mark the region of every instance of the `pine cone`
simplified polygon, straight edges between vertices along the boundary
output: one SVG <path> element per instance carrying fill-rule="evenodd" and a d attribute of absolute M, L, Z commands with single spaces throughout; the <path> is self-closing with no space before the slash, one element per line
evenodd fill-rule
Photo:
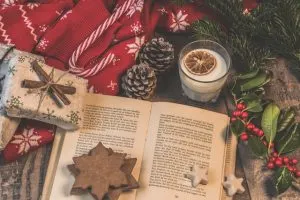
<path fill-rule="evenodd" d="M 150 68 L 148 64 L 142 63 L 143 64 L 135 65 L 131 68 L 127 70 L 126 74 L 122 77 L 122 88 L 126 95 L 127 96 L 131 98 L 141 99 L 146 100 L 151 98 L 154 94 L 154 89 L 155 91 L 157 81 L 154 70 Z"/>
<path fill-rule="evenodd" d="M 156 74 L 158 75 L 164 72 L 171 67 L 174 61 L 174 48 L 172 44 L 167 41 L 162 37 L 157 37 L 155 38 L 154 38 L 143 47 L 141 51 L 139 56 L 140 60 L 140 62 L 149 64 L 150 67 L 154 69 Z"/>

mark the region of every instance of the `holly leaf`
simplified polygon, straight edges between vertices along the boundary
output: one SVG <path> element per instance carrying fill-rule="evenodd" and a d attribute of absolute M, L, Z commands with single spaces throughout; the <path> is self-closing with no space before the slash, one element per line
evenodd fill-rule
<path fill-rule="evenodd" d="M 266 140 L 271 144 L 276 136 L 277 130 L 278 116 L 279 118 L 280 111 L 279 107 L 276 104 L 272 103 L 265 108 L 262 117 L 261 125 L 266 137 Z"/>
<path fill-rule="evenodd" d="M 294 110 L 290 108 L 291 109 L 289 109 L 281 114 L 279 118 L 278 128 L 278 132 L 281 132 L 285 130 L 290 127 L 293 123 L 295 119 L 295 115 L 296 115 Z"/>
<path fill-rule="evenodd" d="M 285 154 L 294 151 L 300 147 L 300 124 L 298 123 L 293 125 L 289 132 L 284 135 L 276 144 L 276 149 L 278 149 L 279 154 Z"/>
<path fill-rule="evenodd" d="M 243 132 L 245 131 L 245 126 L 243 122 L 239 119 L 235 120 L 237 121 L 231 123 L 231 130 L 234 135 L 238 136 Z"/>
<path fill-rule="evenodd" d="M 280 194 L 286 191 L 292 184 L 292 180 L 293 180 L 291 172 L 285 167 L 281 167 L 283 168 L 278 168 L 275 173 L 274 181 L 275 183 L 275 187 L 277 191 L 278 194 Z"/>
<path fill-rule="evenodd" d="M 263 110 L 263 108 L 261 104 L 261 100 L 256 94 L 252 93 L 248 94 L 241 99 L 246 103 L 247 107 L 247 110 L 250 112 L 262 112 Z"/>
<path fill-rule="evenodd" d="M 241 74 L 237 76 L 238 79 L 243 80 L 253 78 L 258 74 L 259 70 L 259 68 L 257 68 L 247 73 Z"/>
<path fill-rule="evenodd" d="M 269 73 L 265 71 L 260 71 L 256 76 L 250 79 L 244 80 L 240 85 L 240 89 L 243 93 L 244 92 L 251 90 L 255 88 L 261 87 L 267 83 L 271 80 L 271 76 L 269 76 Z"/>
<path fill-rule="evenodd" d="M 234 98 L 235 97 L 239 96 L 241 93 L 240 88 L 237 84 L 237 82 L 238 81 L 234 80 L 230 87 L 231 89 L 230 88 L 231 94 Z"/>
<path fill-rule="evenodd" d="M 261 158 L 265 156 L 267 154 L 268 150 L 267 148 L 258 137 L 250 137 L 248 141 L 248 145 L 250 146 L 252 150 L 255 155 Z"/>

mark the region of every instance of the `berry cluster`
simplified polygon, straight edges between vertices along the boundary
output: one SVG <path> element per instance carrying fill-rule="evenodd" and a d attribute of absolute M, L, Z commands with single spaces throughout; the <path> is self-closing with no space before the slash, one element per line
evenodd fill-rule
<path fill-rule="evenodd" d="M 264 135 L 264 132 L 253 124 L 254 123 L 248 122 L 249 113 L 245 110 L 247 110 L 247 106 L 243 103 L 238 103 L 236 106 L 236 110 L 232 112 L 231 122 L 233 122 L 237 120 L 238 119 L 242 121 L 244 123 L 247 130 L 247 133 L 246 131 L 241 133 L 240 135 L 240 139 L 243 141 L 247 141 L 249 138 L 249 134 L 251 134 L 260 138 L 263 139 Z M 266 141 L 263 141 L 266 146 L 268 145 Z M 272 149 L 274 145 L 272 143 L 271 146 Z"/>
<path fill-rule="evenodd" d="M 245 123 L 246 125 L 246 122 L 249 116 L 248 112 L 246 112 L 246 108 L 247 108 L 245 104 L 243 103 L 238 103 L 236 106 L 236 110 L 232 112 L 231 122 L 235 122 L 238 118 L 239 119 Z M 240 135 L 240 139 L 243 141 L 247 141 L 249 138 L 248 134 L 246 133 L 248 132 L 242 132 Z M 248 125 L 251 125 L 251 129 L 256 128 L 253 124 L 248 124 L 247 126 L 248 128 Z"/>
<path fill-rule="evenodd" d="M 298 178 L 300 178 L 300 170 L 298 170 L 296 166 L 298 162 L 298 160 L 294 158 L 283 157 L 279 156 L 274 147 L 274 143 L 268 144 L 267 140 L 266 142 L 264 135 L 265 137 L 264 131 L 259 128 L 249 121 L 248 120 L 249 114 L 247 111 L 247 106 L 243 103 L 238 103 L 236 106 L 236 110 L 232 112 L 231 122 L 234 122 L 239 119 L 240 120 L 244 123 L 247 131 L 242 132 L 239 136 L 242 141 L 248 141 L 249 137 L 250 136 L 254 136 L 259 137 L 265 146 L 268 146 L 268 148 L 272 149 L 272 155 L 269 159 L 267 164 L 267 168 L 271 170 L 276 168 L 287 167 L 291 173 L 295 173 L 293 174 Z"/>
<path fill-rule="evenodd" d="M 285 167 L 298 178 L 300 178 L 300 170 L 298 170 L 296 166 L 298 162 L 298 160 L 294 158 L 289 158 L 285 156 L 283 157 L 279 156 L 277 152 L 274 151 L 269 159 L 268 163 L 267 164 L 267 168 L 270 169 L 275 169 L 276 167 L 281 168 L 281 167 Z"/>

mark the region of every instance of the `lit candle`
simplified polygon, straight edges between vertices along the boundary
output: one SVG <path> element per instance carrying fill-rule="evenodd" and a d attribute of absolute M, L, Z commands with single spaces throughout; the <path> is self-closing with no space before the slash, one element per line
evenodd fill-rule
<path fill-rule="evenodd" d="M 191 99 L 202 102 L 208 102 L 210 101 L 215 102 L 219 96 L 220 92 L 226 81 L 231 64 L 231 60 L 229 55 L 225 48 L 215 42 L 207 40 L 204 40 L 193 42 L 184 47 L 180 54 L 179 61 L 179 71 L 183 89 L 186 95 Z"/>

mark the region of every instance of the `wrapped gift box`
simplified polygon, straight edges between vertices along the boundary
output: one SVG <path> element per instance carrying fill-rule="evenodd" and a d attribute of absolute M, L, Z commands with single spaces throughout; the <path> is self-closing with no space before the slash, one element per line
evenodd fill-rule
<path fill-rule="evenodd" d="M 13 58 L 17 56 L 19 56 L 32 60 L 39 60 L 39 62 L 45 62 L 44 58 L 41 56 L 18 50 L 9 45 L 7 45 L 0 43 L 0 58 L 2 61 L 2 65 L 0 62 L 0 78 L 4 77 L 8 72 L 9 68 L 9 61 Z"/>
<path fill-rule="evenodd" d="M 2 151 L 6 146 L 9 142 L 13 136 L 19 124 L 21 119 L 19 118 L 12 118 L 7 116 L 4 110 L 0 108 L 1 109 L 0 112 L 0 151 Z"/>
<path fill-rule="evenodd" d="M 8 45 L 0 44 L 0 60 L 2 61 L 0 64 L 0 79 L 1 84 L 0 91 L 2 90 L 2 86 L 5 76 L 8 72 L 9 70 L 9 66 L 8 64 L 11 59 L 17 56 L 22 56 L 32 60 L 38 59 L 40 62 L 44 62 L 44 58 L 40 56 L 18 50 Z M 0 107 L 0 151 L 2 151 L 6 146 L 13 136 L 19 124 L 21 119 L 19 118 L 8 117 L 2 105 Z"/>
<path fill-rule="evenodd" d="M 59 85 L 72 87 L 76 89 L 75 94 L 69 95 L 64 95 L 72 102 L 68 105 L 64 105 L 55 99 L 55 95 L 51 94 L 49 91 L 42 87 L 34 89 L 22 88 L 23 80 L 41 81 L 41 77 L 36 72 L 32 66 L 33 59 L 20 55 L 21 56 L 16 56 L 9 60 L 8 71 L 5 78 L 3 88 L 2 96 L 1 100 L 8 116 L 13 117 L 33 119 L 56 125 L 67 130 L 74 130 L 79 128 L 82 124 L 83 106 L 83 99 L 85 95 L 87 86 L 87 80 L 78 77 L 69 73 L 48 66 L 39 60 L 36 60 L 38 64 L 49 77 L 51 76 L 52 82 Z"/>

